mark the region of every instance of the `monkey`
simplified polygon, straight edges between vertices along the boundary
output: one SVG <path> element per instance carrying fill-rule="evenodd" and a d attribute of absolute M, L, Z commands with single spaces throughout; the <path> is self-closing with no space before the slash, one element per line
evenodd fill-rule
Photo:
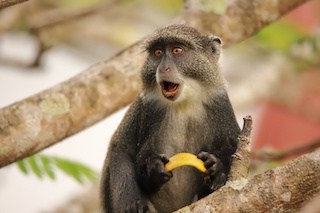
<path fill-rule="evenodd" d="M 219 61 L 222 43 L 219 37 L 211 35 L 204 35 L 194 28 L 184 25 L 172 25 L 159 29 L 145 41 L 145 50 L 147 57 L 140 74 L 142 85 L 142 91 L 129 108 L 119 126 L 112 137 L 107 153 L 102 173 L 101 188 L 102 207 L 104 212 L 113 213 L 153 212 L 166 213 L 176 210 L 216 190 L 225 184 L 229 173 L 233 155 L 237 148 L 237 140 L 240 130 L 231 104 L 228 95 L 224 79 L 220 71 Z M 186 152 L 194 154 L 203 161 L 207 170 L 204 174 L 191 167 L 181 167 L 169 172 L 164 167 L 169 157 L 180 152 Z"/>

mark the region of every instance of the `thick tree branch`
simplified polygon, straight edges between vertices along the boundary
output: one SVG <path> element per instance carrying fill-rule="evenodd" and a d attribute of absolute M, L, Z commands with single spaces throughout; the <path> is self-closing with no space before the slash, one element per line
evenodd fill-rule
<path fill-rule="evenodd" d="M 18 4 L 29 0 L 0 0 L 0 10 L 7 7 L 12 6 L 16 4 Z"/>
<path fill-rule="evenodd" d="M 4 108 L 0 112 L 0 167 L 32 154 L 49 146 L 95 123 L 114 112 L 120 108 L 129 104 L 136 96 L 140 87 L 137 73 L 140 69 L 144 59 L 143 55 L 138 45 L 134 45 L 107 61 L 99 63 L 74 78 L 60 84 L 50 89 L 19 102 Z"/>
<path fill-rule="evenodd" d="M 99 63 L 77 76 L 50 89 L 4 108 L 0 112 L 0 168 L 15 161 L 31 155 L 47 147 L 56 143 L 66 137 L 74 134 L 104 118 L 124 106 L 130 103 L 136 96 L 140 87 L 138 73 L 144 60 L 144 55 L 139 42 L 126 49 L 107 61 Z M 294 0 L 278 1 L 282 3 L 276 5 L 277 13 L 266 20 L 262 17 L 274 11 L 274 8 L 267 4 L 262 4 L 257 1 L 252 5 L 251 1 L 238 0 L 233 2 L 228 8 L 226 14 L 218 17 L 212 13 L 200 13 L 201 17 L 194 20 L 190 20 L 187 15 L 183 14 L 181 16 L 185 23 L 194 26 L 199 29 L 217 34 L 224 40 L 227 46 L 245 39 L 266 25 L 307 0 Z M 255 20 L 265 20 L 259 22 L 252 27 L 247 25 Z M 248 14 L 247 10 L 256 5 L 254 9 L 259 11 Z M 242 15 L 247 17 L 240 23 L 235 24 Z M 269 4 L 274 5 L 274 1 L 268 0 Z M 204 24 L 198 22 L 203 19 Z M 196 13 L 194 7 L 192 13 Z M 248 26 L 251 30 L 247 30 Z"/>
<path fill-rule="evenodd" d="M 192 212 L 196 213 L 211 212 L 211 213 L 220 212 L 236 213 L 245 212 L 270 212 L 285 213 L 294 212 L 300 209 L 304 203 L 320 192 L 320 149 L 314 152 L 303 156 L 291 161 L 285 165 L 255 176 L 250 180 L 242 181 L 242 184 L 234 185 L 228 184 L 217 191 L 202 199 L 188 206 L 176 211 L 176 213 L 181 213 Z"/>
<path fill-rule="evenodd" d="M 275 0 L 253 1 L 241 0 L 231 1 L 223 15 L 218 15 L 206 10 L 206 11 L 199 9 L 199 0 L 186 0 L 187 7 L 180 18 L 182 23 L 186 23 L 204 32 L 215 34 L 222 37 L 224 42 L 228 46 L 237 43 L 248 38 L 265 26 L 275 21 L 298 6 L 308 1 L 309 0 Z"/>

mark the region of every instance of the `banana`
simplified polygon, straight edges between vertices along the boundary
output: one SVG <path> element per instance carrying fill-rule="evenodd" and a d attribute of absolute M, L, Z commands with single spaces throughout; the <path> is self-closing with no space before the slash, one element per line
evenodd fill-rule
<path fill-rule="evenodd" d="M 178 153 L 170 158 L 168 163 L 165 164 L 165 169 L 166 171 L 170 171 L 178 167 L 183 166 L 192 166 L 196 168 L 200 171 L 202 172 L 206 172 L 206 169 L 204 165 L 204 162 L 198 158 L 194 155 L 189 153 Z"/>

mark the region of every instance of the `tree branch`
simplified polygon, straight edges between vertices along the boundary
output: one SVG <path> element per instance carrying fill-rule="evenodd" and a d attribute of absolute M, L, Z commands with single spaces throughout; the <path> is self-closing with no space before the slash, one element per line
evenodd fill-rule
<path fill-rule="evenodd" d="M 304 203 L 320 192 L 320 150 L 315 151 L 315 152 L 305 155 L 287 163 L 286 165 L 267 171 L 263 174 L 257 175 L 250 180 L 242 181 L 242 184 L 234 185 L 227 184 L 217 191 L 202 199 L 188 206 L 176 211 L 176 213 L 195 212 L 193 213 L 212 212 L 226 212 L 230 213 L 251 212 L 275 212 L 279 213 L 290 212 L 294 212 L 300 209 Z"/>
<path fill-rule="evenodd" d="M 309 0 L 282 0 L 276 1 L 272 0 L 256 1 L 239 0 L 231 1 L 223 15 L 214 14 L 213 11 L 204 11 L 199 8 L 199 0 L 187 0 L 187 7 L 180 18 L 180 22 L 188 24 L 206 33 L 213 33 L 223 38 L 224 43 L 227 46 L 232 45 L 248 38 L 255 34 L 258 31 L 265 26 L 277 20 L 293 9 Z"/>
<path fill-rule="evenodd" d="M 12 6 L 16 4 L 18 4 L 29 0 L 0 0 L 0 10 L 7 7 Z"/>
<path fill-rule="evenodd" d="M 109 60 L 95 65 L 79 75 L 48 90 L 42 92 L 26 99 L 4 108 L 0 112 L 0 167 L 4 166 L 19 159 L 23 158 L 43 149 L 95 123 L 121 108 L 129 104 L 136 96 L 140 88 L 138 72 L 142 65 L 144 58 L 138 45 L 130 46 L 126 51 L 120 53 Z"/>
<path fill-rule="evenodd" d="M 133 101 L 138 93 L 140 86 L 140 82 L 138 74 L 145 57 L 141 48 L 139 42 L 129 47 L 107 61 L 98 63 L 79 75 L 69 80 L 47 90 L 21 101 L 4 108 L 0 112 L 0 168 L 15 161 L 31 155 L 53 144 L 90 126 Z M 237 1 L 231 1 L 226 13 L 220 17 L 211 13 L 200 13 L 201 17 L 196 19 L 197 24 L 184 13 L 180 17 L 186 24 L 194 26 L 199 29 L 212 32 L 218 34 L 224 40 L 226 45 L 230 45 L 245 39 L 269 23 L 275 20 L 293 8 L 307 1 L 308 0 L 294 0 L 276 1 L 281 3 L 276 6 L 278 13 L 265 20 L 261 17 L 275 10 L 273 7 L 269 8 L 275 1 L 254 1 L 255 4 L 249 1 L 239 0 Z M 264 20 L 257 23 L 253 27 L 247 26 L 253 19 Z M 258 12 L 248 14 L 247 9 L 253 6 Z M 240 16 L 244 16 L 248 15 L 246 19 L 239 23 L 237 21 Z M 263 4 L 259 2 L 268 2 L 268 4 Z M 204 23 L 198 23 L 202 19 Z M 198 12 L 194 10 L 191 12 Z"/>
<path fill-rule="evenodd" d="M 113 1 L 107 1 L 109 2 L 102 1 L 102 2 L 87 8 L 84 8 L 80 10 L 70 9 L 55 9 L 57 10 L 47 12 L 45 15 L 40 15 L 33 19 L 33 20 L 30 24 L 30 30 L 33 31 L 39 31 L 48 28 L 63 24 L 83 18 L 94 14 L 100 11 L 109 9 L 109 8 L 115 4 L 115 2 Z"/>
<path fill-rule="evenodd" d="M 250 116 L 246 116 L 243 120 L 244 120 L 244 122 L 242 130 L 238 138 L 238 147 L 233 159 L 230 173 L 229 174 L 228 181 L 229 183 L 247 178 L 248 173 L 250 164 L 251 139 L 252 123 L 252 117 Z"/>
<path fill-rule="evenodd" d="M 41 32 L 45 29 L 64 24 L 92 15 L 98 12 L 98 11 L 105 10 L 111 7 L 114 3 L 114 1 L 110 2 L 104 2 L 94 5 L 90 7 L 79 10 L 71 9 L 58 9 L 51 11 L 46 12 L 45 15 L 42 14 L 35 17 L 30 23 L 29 29 L 32 34 L 36 37 L 39 45 L 39 49 L 35 58 L 30 65 L 31 67 L 35 67 L 39 66 L 43 54 L 51 47 L 47 45 L 44 41 L 41 36 Z"/>

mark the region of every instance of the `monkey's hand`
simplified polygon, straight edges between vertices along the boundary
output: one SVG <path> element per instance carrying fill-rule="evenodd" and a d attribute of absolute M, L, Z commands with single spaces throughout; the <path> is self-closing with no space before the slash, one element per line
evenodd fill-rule
<path fill-rule="evenodd" d="M 148 203 L 141 200 L 136 200 L 132 202 L 131 205 L 127 206 L 125 210 L 125 213 L 156 213 L 156 210 L 153 209 L 153 210 L 149 208 L 148 204 L 146 204 Z"/>
<path fill-rule="evenodd" d="M 224 167 L 220 159 L 213 154 L 211 154 L 207 152 L 201 152 L 196 156 L 203 161 L 204 161 L 204 164 L 207 169 L 206 173 L 204 177 L 204 184 L 208 186 L 210 191 L 212 192 L 218 189 L 225 184 L 227 177 L 224 171 Z"/>
<path fill-rule="evenodd" d="M 145 159 L 145 163 L 142 168 L 141 174 L 140 183 L 143 189 L 147 192 L 151 193 L 156 191 L 160 189 L 162 185 L 168 181 L 169 181 L 172 176 L 172 172 L 167 172 L 165 169 L 165 164 L 170 160 L 164 155 L 152 155 Z"/>

